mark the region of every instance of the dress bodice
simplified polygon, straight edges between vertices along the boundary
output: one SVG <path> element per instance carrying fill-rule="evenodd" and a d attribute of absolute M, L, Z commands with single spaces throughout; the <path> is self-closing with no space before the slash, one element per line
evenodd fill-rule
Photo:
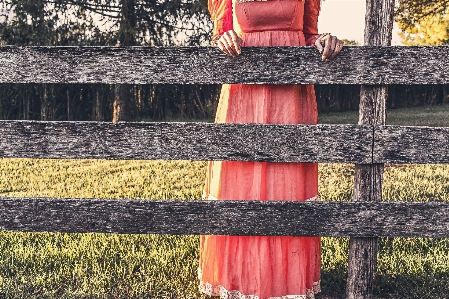
<path fill-rule="evenodd" d="M 317 25 L 320 8 L 320 0 L 258 0 L 254 1 L 244 0 L 208 0 L 208 6 L 214 25 L 212 39 L 230 30 L 234 29 L 234 21 L 238 22 L 240 29 L 248 41 L 243 45 L 260 46 L 293 46 L 304 45 L 313 46 L 319 36 Z M 266 35 L 258 37 L 256 36 L 249 37 L 249 35 L 256 35 L 260 33 Z M 257 41 L 257 38 L 261 38 L 265 41 Z M 298 36 L 293 39 L 293 35 Z"/>
<path fill-rule="evenodd" d="M 273 31 L 279 30 L 286 31 L 303 31 L 304 1 L 298 0 L 273 0 L 271 1 L 237 1 L 235 5 L 235 13 L 242 32 Z"/>

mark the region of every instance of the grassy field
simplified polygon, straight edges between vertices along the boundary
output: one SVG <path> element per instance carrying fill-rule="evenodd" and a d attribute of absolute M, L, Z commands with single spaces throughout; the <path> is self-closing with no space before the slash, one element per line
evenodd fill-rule
<path fill-rule="evenodd" d="M 419 126 L 440 126 L 449 127 L 449 105 L 442 105 L 440 106 L 434 106 L 414 107 L 398 109 L 392 109 L 387 111 L 387 125 L 396 125 Z M 356 124 L 358 119 L 358 112 L 354 111 L 349 112 L 329 113 L 320 115 L 319 120 L 320 123 L 337 124 Z"/>
<path fill-rule="evenodd" d="M 0 298 L 203 298 L 197 291 L 196 273 L 199 237 L 193 236 L 34 233 L 0 232 Z M 206 162 L 172 161 L 41 160 L 23 159 L 0 159 L 0 196 L 78 197 L 173 199 L 200 199 L 206 171 Z M 447 298 L 449 293 L 449 239 L 381 238 L 379 249 L 379 262 L 376 274 L 375 298 Z M 385 173 L 384 200 L 431 201 L 449 201 L 449 165 L 388 165 Z M 332 298 L 341 298 L 344 293 L 348 247 L 348 240 L 344 238 L 322 238 L 322 292 Z M 350 200 L 353 192 L 353 165 L 337 164 L 319 164 L 320 197 L 325 200 Z M 389 123 L 404 125 L 436 125 L 449 126 L 449 106 L 414 108 L 389 111 Z M 320 123 L 356 123 L 356 113 L 320 115 Z"/>

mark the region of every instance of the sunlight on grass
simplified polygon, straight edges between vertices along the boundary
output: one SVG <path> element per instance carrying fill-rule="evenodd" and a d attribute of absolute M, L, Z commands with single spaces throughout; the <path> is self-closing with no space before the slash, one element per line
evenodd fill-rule
<path fill-rule="evenodd" d="M 134 297 L 147 296 L 162 298 L 202 298 L 197 292 L 196 270 L 197 266 L 198 236 L 192 236 L 35 233 L 3 232 L 0 236 L 0 295 L 11 296 L 23 292 L 32 296 L 83 298 L 87 296 L 102 298 Z M 122 198 L 134 197 L 154 199 L 160 198 L 199 199 L 205 177 L 205 162 L 173 161 L 117 161 L 95 160 L 0 159 L 1 190 L 3 196 L 34 196 Z M 408 293 L 419 294 L 422 285 L 447 291 L 449 268 L 448 258 L 449 242 L 445 240 L 419 239 L 404 238 L 400 239 L 382 238 L 380 242 L 377 294 L 382 297 L 387 293 L 400 295 L 404 284 Z M 449 165 L 422 165 L 400 166 L 386 166 L 384 196 L 386 200 L 411 200 L 415 201 L 440 200 L 449 201 Z M 322 238 L 322 270 L 323 290 L 327 295 L 339 296 L 344 293 L 348 247 L 348 238 Z M 354 166 L 346 164 L 320 164 L 319 173 L 320 195 L 323 200 L 346 201 L 352 199 Z M 443 277 L 436 286 L 434 280 L 426 280 L 426 277 Z M 420 284 L 414 283 L 413 276 L 421 280 Z"/>
<path fill-rule="evenodd" d="M 0 232 L 0 298 L 205 298 L 197 292 L 198 236 L 38 233 Z M 54 160 L 50 159 L 0 159 L 0 196 L 25 197 L 115 198 L 178 199 L 183 200 L 200 199 L 205 178 L 206 162 L 173 161 Z M 376 273 L 375 298 L 445 298 L 449 292 L 449 241 L 445 239 L 399 238 L 381 238 L 379 242 L 379 263 Z M 386 165 L 383 195 L 385 200 L 418 201 L 449 201 L 449 165 Z M 335 299 L 344 296 L 348 249 L 348 238 L 322 238 L 322 286 L 324 294 Z M 322 200 L 347 201 L 352 199 L 354 166 L 349 164 L 320 164 L 319 169 L 320 196 Z M 448 117 L 430 115 L 426 113 L 449 113 L 448 106 L 427 108 L 413 108 L 389 111 L 390 123 L 403 124 L 411 118 L 414 124 L 421 125 L 422 118 L 429 118 L 427 125 L 432 125 L 439 121 L 439 125 L 449 125 Z M 331 114 L 319 117 L 324 122 L 346 123 L 355 117 L 350 113 L 341 113 L 340 118 Z"/>
<path fill-rule="evenodd" d="M 95 198 L 143 198 L 166 199 L 196 199 L 201 198 L 201 188 L 205 178 L 206 162 L 191 163 L 187 161 L 119 161 L 97 160 L 73 160 L 5 159 L 1 162 L 0 175 L 0 195 L 18 197 L 23 196 L 50 197 Z"/>

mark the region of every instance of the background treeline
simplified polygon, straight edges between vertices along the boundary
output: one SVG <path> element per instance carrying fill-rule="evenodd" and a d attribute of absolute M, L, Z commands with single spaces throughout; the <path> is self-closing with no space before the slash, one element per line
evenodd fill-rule
<path fill-rule="evenodd" d="M 207 12 L 207 1 L 165 0 L 0 0 L 0 45 L 39 46 L 193 46 L 208 44 L 212 25 Z M 213 119 L 220 89 L 220 85 L 115 85 L 81 84 L 72 85 L 58 84 L 0 84 L 0 119 L 130 121 L 176 119 Z M 447 0 L 424 0 L 414 1 L 398 0 L 396 19 L 402 31 L 404 43 L 412 45 L 436 44 L 448 44 L 448 35 Z M 448 104 L 448 85 L 436 85 L 414 86 L 396 85 L 389 88 L 388 108 L 409 106 Z M 359 85 L 319 85 L 315 87 L 320 112 L 334 112 L 358 109 L 359 95 Z M 427 32 L 436 32 L 427 37 Z M 351 46 L 355 42 L 345 41 Z"/>
<path fill-rule="evenodd" d="M 0 119 L 51 120 L 86 120 L 109 121 L 113 118 L 113 108 L 115 89 L 113 85 L 93 84 L 0 84 Z M 131 99 L 129 107 L 130 119 L 136 121 L 167 120 L 185 120 L 190 119 L 213 120 L 221 85 L 132 85 L 131 90 Z M 394 108 L 427 105 L 449 104 L 449 85 L 391 85 L 389 89 L 388 108 Z M 358 110 L 360 86 L 356 85 L 317 85 L 315 88 L 320 112 L 330 112 L 354 110 Z"/>
<path fill-rule="evenodd" d="M 109 121 L 113 118 L 113 107 L 116 87 L 112 85 L 98 84 L 0 84 L 0 119 L 53 120 L 86 120 Z M 212 119 L 215 112 L 220 85 L 183 85 L 134 85 L 130 86 L 129 116 L 131 120 L 139 121 L 171 119 Z"/>

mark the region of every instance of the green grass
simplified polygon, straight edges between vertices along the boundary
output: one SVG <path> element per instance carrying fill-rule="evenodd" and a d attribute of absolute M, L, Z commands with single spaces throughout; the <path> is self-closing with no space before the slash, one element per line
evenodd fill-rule
<path fill-rule="evenodd" d="M 379 244 L 378 264 L 376 276 L 375 294 L 377 298 L 446 298 L 449 293 L 449 239 L 405 238 L 381 238 Z M 449 201 L 449 165 L 391 165 L 386 167 L 384 177 L 383 196 L 386 201 Z M 322 278 L 323 292 L 335 298 L 342 298 L 344 294 L 348 248 L 348 238 L 322 238 Z M 320 196 L 327 200 L 348 200 L 352 198 L 354 165 L 334 164 L 320 164 L 319 182 L 320 186 Z"/>
<path fill-rule="evenodd" d="M 198 236 L 85 234 L 0 232 L 0 298 L 203 298 L 197 291 Z M 183 161 L 126 161 L 80 160 L 0 159 L 0 196 L 72 197 L 184 199 L 200 198 L 205 177 L 206 163 Z M 445 239 L 401 238 L 381 238 L 379 244 L 379 261 L 376 275 L 375 298 L 446 298 L 449 293 L 449 241 Z M 386 167 L 383 195 L 386 200 L 429 201 L 449 201 L 449 165 L 391 165 Z M 322 238 L 322 288 L 325 295 L 334 298 L 343 298 L 346 277 L 348 238 Z M 320 164 L 319 180 L 321 197 L 326 200 L 348 200 L 352 199 L 354 166 L 345 164 Z M 391 123 L 420 125 L 420 119 L 428 119 L 425 125 L 448 125 L 447 120 L 428 113 L 432 110 L 449 112 L 449 105 L 431 108 L 414 108 L 390 111 Z M 345 124 L 347 117 L 354 117 L 353 113 L 343 113 L 340 121 L 337 114 L 320 115 L 321 122 Z"/>
<path fill-rule="evenodd" d="M 193 236 L 85 234 L 2 232 L 0 236 L 0 298 L 8 297 L 83 298 L 198 298 L 196 275 L 199 237 Z M 127 161 L 81 160 L 0 159 L 0 196 L 9 196 L 131 198 L 189 199 L 200 198 L 206 170 L 206 162 L 170 161 Z"/>
<path fill-rule="evenodd" d="M 391 109 L 387 111 L 387 125 L 416 126 L 436 126 L 449 127 L 449 104 L 446 105 L 434 106 L 414 107 L 398 109 Z M 356 124 L 358 120 L 358 111 L 351 111 L 349 112 L 329 113 L 321 114 L 319 117 L 319 122 L 327 124 Z"/>

